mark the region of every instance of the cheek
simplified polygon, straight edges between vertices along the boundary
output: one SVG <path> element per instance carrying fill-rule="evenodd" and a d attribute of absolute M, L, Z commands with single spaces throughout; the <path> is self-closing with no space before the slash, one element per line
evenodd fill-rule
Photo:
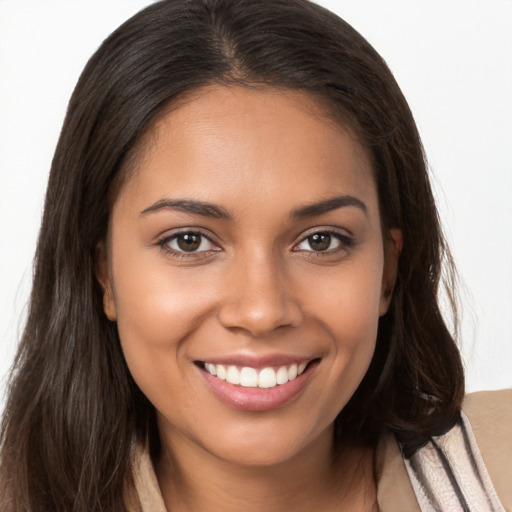
<path fill-rule="evenodd" d="M 117 325 L 123 351 L 128 366 L 134 378 L 143 391 L 152 382 L 164 383 L 176 379 L 182 370 L 179 362 L 186 359 L 187 344 L 182 342 L 197 328 L 205 314 L 211 306 L 211 294 L 208 289 L 198 290 L 197 279 L 190 279 L 190 273 L 172 271 L 160 255 L 157 259 L 152 250 L 119 252 L 113 255 L 112 266 L 115 270 L 113 277 Z"/>
<path fill-rule="evenodd" d="M 177 270 L 168 263 L 157 248 L 138 248 L 134 250 L 119 251 L 113 255 L 112 267 L 115 269 L 113 279 L 118 328 L 122 340 L 136 338 L 147 341 L 148 346 L 166 346 L 178 343 L 184 337 L 207 308 L 212 294 L 207 285 L 200 288 L 200 272 L 185 270 Z M 120 240 L 118 247 L 123 246 Z"/>
<path fill-rule="evenodd" d="M 303 289 L 309 291 L 309 303 L 315 310 L 315 315 L 323 320 L 325 326 L 329 328 L 335 338 L 345 340 L 348 345 L 356 345 L 362 340 L 375 339 L 380 311 L 380 307 L 382 291 L 382 260 L 379 256 L 379 252 L 375 255 L 370 250 L 367 257 L 358 259 L 356 263 L 333 269 L 332 274 L 311 274 L 304 280 Z"/>
<path fill-rule="evenodd" d="M 191 361 L 187 355 L 190 348 L 188 341 L 193 333 L 198 327 L 198 319 L 207 306 L 197 300 L 197 293 L 183 287 L 183 283 L 169 282 L 159 273 L 140 272 L 135 276 L 129 276 L 117 290 L 118 328 L 123 353 L 130 372 L 137 385 L 158 410 L 163 412 L 177 424 L 181 421 L 175 414 L 190 406 L 194 399 L 194 389 L 190 377 Z"/>
<path fill-rule="evenodd" d="M 334 384 L 333 389 L 344 389 L 343 393 L 334 398 L 337 408 L 341 409 L 361 382 L 368 368 L 374 353 L 378 327 L 381 295 L 382 267 L 379 259 L 371 260 L 360 265 L 354 265 L 347 269 L 340 270 L 337 275 L 333 275 L 328 286 L 316 287 L 317 291 L 312 298 L 311 304 L 315 304 L 316 318 L 321 319 L 324 329 L 328 331 L 331 339 L 333 357 L 330 378 Z"/>
<path fill-rule="evenodd" d="M 116 303 L 118 328 L 121 339 L 125 345 L 128 341 L 140 340 L 141 346 L 145 348 L 168 345 L 175 338 L 177 320 L 182 318 L 188 302 L 184 296 L 169 286 L 165 281 L 146 271 L 127 273 L 122 273 L 122 267 L 118 267 L 119 272 L 116 281 Z"/>

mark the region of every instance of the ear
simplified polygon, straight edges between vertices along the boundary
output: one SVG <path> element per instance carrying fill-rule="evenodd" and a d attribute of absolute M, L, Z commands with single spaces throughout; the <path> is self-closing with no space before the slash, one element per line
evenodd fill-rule
<path fill-rule="evenodd" d="M 103 308 L 107 318 L 111 321 L 115 321 L 117 317 L 114 292 L 107 251 L 106 242 L 103 240 L 96 245 L 96 276 L 100 284 L 103 291 Z"/>
<path fill-rule="evenodd" d="M 397 228 L 389 229 L 384 241 L 384 266 L 379 309 L 379 315 L 382 316 L 386 314 L 390 305 L 394 287 L 396 282 L 399 257 L 403 247 L 403 235 L 401 230 Z"/>

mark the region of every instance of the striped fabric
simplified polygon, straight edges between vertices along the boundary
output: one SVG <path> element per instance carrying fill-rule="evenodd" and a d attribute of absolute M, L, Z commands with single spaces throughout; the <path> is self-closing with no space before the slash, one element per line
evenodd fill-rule
<path fill-rule="evenodd" d="M 415 493 L 422 512 L 506 512 L 496 493 L 482 458 L 469 421 L 463 411 L 459 422 L 443 436 L 433 437 L 429 443 L 420 449 L 409 459 L 405 459 L 405 464 Z"/>

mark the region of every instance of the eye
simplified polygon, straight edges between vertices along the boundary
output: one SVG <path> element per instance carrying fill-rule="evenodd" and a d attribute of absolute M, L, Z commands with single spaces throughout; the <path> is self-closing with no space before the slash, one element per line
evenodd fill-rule
<path fill-rule="evenodd" d="M 320 231 L 311 234 L 304 238 L 294 249 L 300 251 L 325 252 L 335 252 L 340 249 L 347 248 L 352 244 L 351 238 L 340 233 L 327 231 Z"/>
<path fill-rule="evenodd" d="M 175 253 L 197 253 L 218 250 L 218 248 L 210 239 L 200 232 L 181 232 L 165 238 L 159 242 L 160 247 Z"/>

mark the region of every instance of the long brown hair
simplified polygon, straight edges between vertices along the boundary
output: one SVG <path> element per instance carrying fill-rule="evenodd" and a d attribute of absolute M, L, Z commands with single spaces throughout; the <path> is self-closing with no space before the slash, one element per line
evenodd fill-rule
<path fill-rule="evenodd" d="M 350 402 L 336 418 L 340 442 L 363 442 L 374 446 L 385 428 L 394 432 L 408 455 L 433 435 L 447 431 L 457 418 L 464 390 L 461 356 L 437 305 L 443 260 L 450 271 L 451 261 L 441 232 L 420 139 L 409 108 L 387 66 L 365 39 L 339 17 L 306 0 L 163 0 L 143 10 L 116 30 L 90 59 L 73 93 L 52 165 L 37 250 L 29 315 L 13 368 L 1 434 L 0 498 L 3 510 L 62 511 L 123 510 L 123 491 L 130 482 L 130 453 L 134 442 L 157 441 L 154 409 L 135 384 L 125 364 L 115 324 L 108 321 L 102 309 L 102 293 L 95 274 L 95 251 L 106 232 L 112 199 L 129 169 L 135 148 L 158 114 L 171 102 L 191 90 L 212 83 L 236 83 L 247 88 L 255 84 L 306 91 L 322 100 L 336 120 L 352 129 L 372 155 L 385 235 L 392 226 L 402 229 L 404 240 L 390 312 L 380 320 L 376 350 L 370 369 Z"/>

